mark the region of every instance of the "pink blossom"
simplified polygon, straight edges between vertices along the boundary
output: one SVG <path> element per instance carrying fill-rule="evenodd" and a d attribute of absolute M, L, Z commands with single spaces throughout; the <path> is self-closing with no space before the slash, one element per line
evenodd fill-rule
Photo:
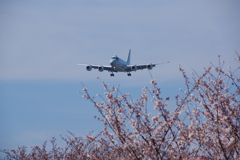
<path fill-rule="evenodd" d="M 153 79 L 150 81 L 150 84 L 155 85 L 157 85 L 156 81 Z"/>

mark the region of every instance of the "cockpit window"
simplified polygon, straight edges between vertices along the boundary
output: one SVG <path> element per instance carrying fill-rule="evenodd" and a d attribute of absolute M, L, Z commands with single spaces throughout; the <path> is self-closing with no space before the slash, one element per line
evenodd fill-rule
<path fill-rule="evenodd" d="M 118 59 L 118 57 L 116 56 L 112 56 L 111 60 L 112 59 Z"/>

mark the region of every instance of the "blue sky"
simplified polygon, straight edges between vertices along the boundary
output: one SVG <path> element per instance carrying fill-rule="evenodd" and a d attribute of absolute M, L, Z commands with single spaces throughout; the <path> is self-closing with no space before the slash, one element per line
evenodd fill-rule
<path fill-rule="evenodd" d="M 82 90 L 82 81 L 94 96 L 97 93 L 104 93 L 100 83 L 95 77 L 101 77 L 105 82 L 115 86 L 120 85 L 123 92 L 131 93 L 136 99 L 143 86 L 149 86 L 150 76 L 147 70 L 134 72 L 130 78 L 124 73 L 118 73 L 112 78 L 108 72 L 100 72 L 96 70 L 89 72 L 82 66 L 77 66 L 77 63 L 108 64 L 112 55 L 117 55 L 123 59 L 127 58 L 128 50 L 132 48 L 132 64 L 167 61 L 171 63 L 155 67 L 151 72 L 163 91 L 163 96 L 173 96 L 179 92 L 178 88 L 183 87 L 184 83 L 178 68 L 178 64 L 185 68 L 188 74 L 191 75 L 191 67 L 199 73 L 203 72 L 203 67 L 207 67 L 209 62 L 218 63 L 217 55 L 222 55 L 221 58 L 226 62 L 226 66 L 237 67 L 237 63 L 232 60 L 235 56 L 234 50 L 240 50 L 240 34 L 239 11 L 240 1 L 236 0 L 225 1 L 221 0 L 200 0 L 194 1 L 186 0 L 180 1 L 154 0 L 150 1 L 136 0 L 129 1 L 125 0 L 117 1 L 111 0 L 91 0 L 87 1 L 81 0 L 24 0 L 20 1 L 14 0 L 0 0 L 0 7 L 0 115 L 0 148 L 15 148 L 24 145 L 28 146 L 39 145 L 54 136 L 60 141 L 59 135 L 67 135 L 66 129 L 80 135 L 85 135 L 89 130 L 101 130 L 100 122 L 95 121 L 92 117 L 97 113 L 89 102 L 81 98 L 77 92 Z"/>

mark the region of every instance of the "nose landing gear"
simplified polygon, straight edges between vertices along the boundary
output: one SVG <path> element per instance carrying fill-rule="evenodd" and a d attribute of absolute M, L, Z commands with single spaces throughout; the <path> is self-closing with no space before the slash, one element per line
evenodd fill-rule
<path fill-rule="evenodd" d="M 126 74 L 129 76 L 131 76 L 131 73 Z"/>

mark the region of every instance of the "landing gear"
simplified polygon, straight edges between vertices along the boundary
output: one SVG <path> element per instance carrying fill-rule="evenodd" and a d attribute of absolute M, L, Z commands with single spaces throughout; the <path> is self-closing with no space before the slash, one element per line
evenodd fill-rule
<path fill-rule="evenodd" d="M 126 74 L 129 76 L 131 76 L 131 73 Z"/>
<path fill-rule="evenodd" d="M 110 76 L 113 77 L 114 75 L 115 74 L 111 73 Z"/>

